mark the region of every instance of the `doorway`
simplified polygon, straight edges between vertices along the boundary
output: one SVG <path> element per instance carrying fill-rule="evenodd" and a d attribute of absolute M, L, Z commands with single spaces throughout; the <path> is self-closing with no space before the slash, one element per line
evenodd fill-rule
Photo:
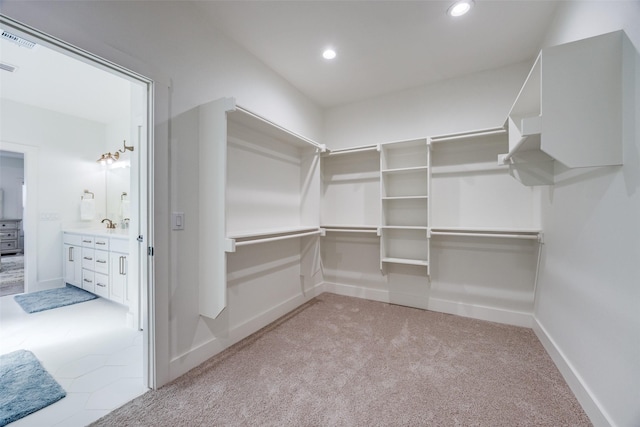
<path fill-rule="evenodd" d="M 78 98 L 68 103 L 69 91 L 52 97 L 49 104 L 36 106 L 35 90 L 31 88 L 35 81 L 55 78 L 47 64 L 40 64 L 40 74 L 21 87 L 28 97 L 21 102 L 15 98 L 5 98 L 10 88 L 19 86 L 2 84 L 3 119 L 11 118 L 4 123 L 16 123 L 14 119 L 27 110 L 36 111 L 36 115 L 22 122 L 25 133 L 19 136 L 10 126 L 4 126 L 0 134 L 0 149 L 24 154 L 25 209 L 23 217 L 25 262 L 25 293 L 64 285 L 62 267 L 62 246 L 62 230 L 71 227 L 92 225 L 83 223 L 78 213 L 78 200 L 86 190 L 102 198 L 103 202 L 95 216 L 96 226 L 103 217 L 110 215 L 120 226 L 127 227 L 129 239 L 129 280 L 138 285 L 128 305 L 130 328 L 141 331 L 143 352 L 142 361 L 143 383 L 146 388 L 153 388 L 155 383 L 152 323 L 153 305 L 152 301 L 153 261 L 146 248 L 152 247 L 152 188 L 153 178 L 152 145 L 152 105 L 153 83 L 148 79 L 3 16 L 0 16 L 0 28 L 37 47 L 68 62 L 72 60 L 95 73 L 99 72 L 129 89 L 127 124 L 105 125 L 92 118 L 82 118 L 83 125 L 76 128 L 64 127 L 63 122 L 74 114 L 63 105 L 82 104 L 85 100 Z M 117 197 L 110 194 L 109 169 L 102 169 L 96 160 L 105 152 L 115 152 L 123 147 L 124 139 L 124 146 L 134 147 L 133 151 L 125 150 L 121 160 L 127 160 L 130 177 L 128 192 L 119 188 Z M 63 134 L 58 135 L 59 144 L 55 147 L 46 146 L 46 140 L 57 136 L 50 134 L 45 139 L 34 129 L 40 127 L 33 121 L 50 113 L 48 119 L 58 123 Z M 71 143 L 76 134 L 93 135 L 100 126 L 104 129 L 103 138 L 86 138 L 84 143 Z M 127 217 L 122 216 L 122 207 L 108 206 L 109 200 L 124 200 L 126 192 Z M 7 64 L 16 71 L 28 71 L 17 64 Z M 1 73 L 14 72 L 6 70 L 4 58 L 0 58 L 3 63 Z M 79 83 L 81 76 L 74 72 L 71 77 Z M 48 187 L 48 181 L 53 181 L 57 187 Z M 79 149 L 79 155 L 70 154 Z M 27 45 L 19 49 L 30 49 Z"/>
<path fill-rule="evenodd" d="M 19 294 L 24 292 L 24 269 L 22 217 L 23 217 L 24 160 L 22 154 L 4 151 L 0 151 L 0 296 Z"/>

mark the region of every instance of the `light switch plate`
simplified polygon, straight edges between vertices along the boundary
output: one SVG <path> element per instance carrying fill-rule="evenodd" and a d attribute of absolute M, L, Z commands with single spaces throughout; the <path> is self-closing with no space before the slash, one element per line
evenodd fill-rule
<path fill-rule="evenodd" d="M 171 226 L 172 230 L 183 230 L 184 228 L 184 212 L 173 212 L 171 215 Z"/>

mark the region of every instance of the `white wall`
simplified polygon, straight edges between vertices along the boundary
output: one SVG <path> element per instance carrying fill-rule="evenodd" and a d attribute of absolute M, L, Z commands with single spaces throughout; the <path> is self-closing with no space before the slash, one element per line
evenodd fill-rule
<path fill-rule="evenodd" d="M 37 168 L 38 176 L 34 189 L 28 182 L 27 191 L 37 191 L 38 197 L 36 229 L 25 229 L 25 233 L 35 233 L 37 237 L 37 285 L 28 290 L 31 292 L 52 287 L 62 286 L 62 260 L 61 255 L 62 241 L 61 230 L 65 227 L 72 227 L 79 224 L 80 214 L 80 199 L 85 189 L 95 193 L 96 199 L 96 217 L 105 213 L 105 189 L 104 170 L 95 162 L 105 144 L 106 128 L 104 124 L 62 114 L 10 101 L 5 100 L 1 102 L 0 115 L 0 141 L 29 146 L 37 148 Z"/>
<path fill-rule="evenodd" d="M 197 187 L 197 178 L 189 173 L 190 167 L 180 142 L 172 133 L 172 118 L 201 104 L 222 97 L 235 97 L 240 105 L 269 119 L 299 134 L 318 141 L 322 139 L 322 112 L 298 91 L 262 63 L 212 28 L 198 7 L 197 2 L 77 2 L 55 1 L 37 2 L 3 1 L 2 13 L 153 79 L 156 83 L 154 109 L 155 118 L 154 153 L 155 177 L 154 186 L 155 242 L 156 360 L 158 370 L 157 385 L 162 385 L 191 366 L 187 365 L 177 366 L 170 374 L 169 365 L 182 363 L 185 351 L 198 353 L 197 345 L 203 332 L 193 318 L 193 306 L 182 301 L 193 301 L 199 291 L 196 282 L 178 287 L 176 280 L 188 278 L 189 260 L 196 259 L 197 239 L 188 244 L 180 243 L 187 235 L 198 234 L 193 225 L 198 223 L 197 218 L 186 216 L 184 232 L 169 232 L 169 212 L 174 211 L 193 211 L 195 200 L 183 192 Z M 201 358 L 211 354 L 211 348 L 204 348 L 196 357 Z"/>
<path fill-rule="evenodd" d="M 635 108 L 628 117 L 636 133 L 624 139 L 624 166 L 569 171 L 556 164 L 557 182 L 544 195 L 545 255 L 540 276 L 535 314 L 539 327 L 539 333 L 596 425 L 640 426 L 640 266 L 640 138 L 640 61 L 636 52 L 635 64 L 636 88 L 626 95 L 635 99 Z M 640 2 L 601 1 L 597 2 L 562 2 L 545 44 L 555 45 L 624 28 L 637 50 L 640 46 Z"/>
<path fill-rule="evenodd" d="M 502 126 L 517 95 L 529 71 L 531 63 L 527 62 L 498 69 L 453 79 L 404 91 L 361 102 L 329 109 L 326 113 L 325 128 L 325 144 L 333 149 L 410 139 Z"/>

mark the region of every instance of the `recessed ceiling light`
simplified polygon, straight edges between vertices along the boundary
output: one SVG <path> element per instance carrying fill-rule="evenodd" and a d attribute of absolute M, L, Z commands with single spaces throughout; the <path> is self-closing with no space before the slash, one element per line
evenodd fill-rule
<path fill-rule="evenodd" d="M 451 5 L 447 11 L 448 15 L 452 17 L 458 17 L 463 15 L 470 11 L 473 6 L 473 0 L 460 0 Z"/>
<path fill-rule="evenodd" d="M 324 58 L 328 60 L 334 59 L 336 57 L 336 53 L 334 49 L 328 48 L 329 49 L 325 49 L 322 55 L 323 57 Z"/>

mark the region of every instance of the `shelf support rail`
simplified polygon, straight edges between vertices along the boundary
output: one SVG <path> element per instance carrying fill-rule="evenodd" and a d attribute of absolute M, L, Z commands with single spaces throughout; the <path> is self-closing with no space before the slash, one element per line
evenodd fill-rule
<path fill-rule="evenodd" d="M 319 229 L 314 231 L 288 234 L 274 237 L 263 238 L 257 239 L 253 239 L 238 241 L 235 239 L 226 239 L 226 252 L 235 252 L 237 247 L 246 246 L 257 244 L 277 241 L 295 238 L 322 234 L 323 230 Z"/>

